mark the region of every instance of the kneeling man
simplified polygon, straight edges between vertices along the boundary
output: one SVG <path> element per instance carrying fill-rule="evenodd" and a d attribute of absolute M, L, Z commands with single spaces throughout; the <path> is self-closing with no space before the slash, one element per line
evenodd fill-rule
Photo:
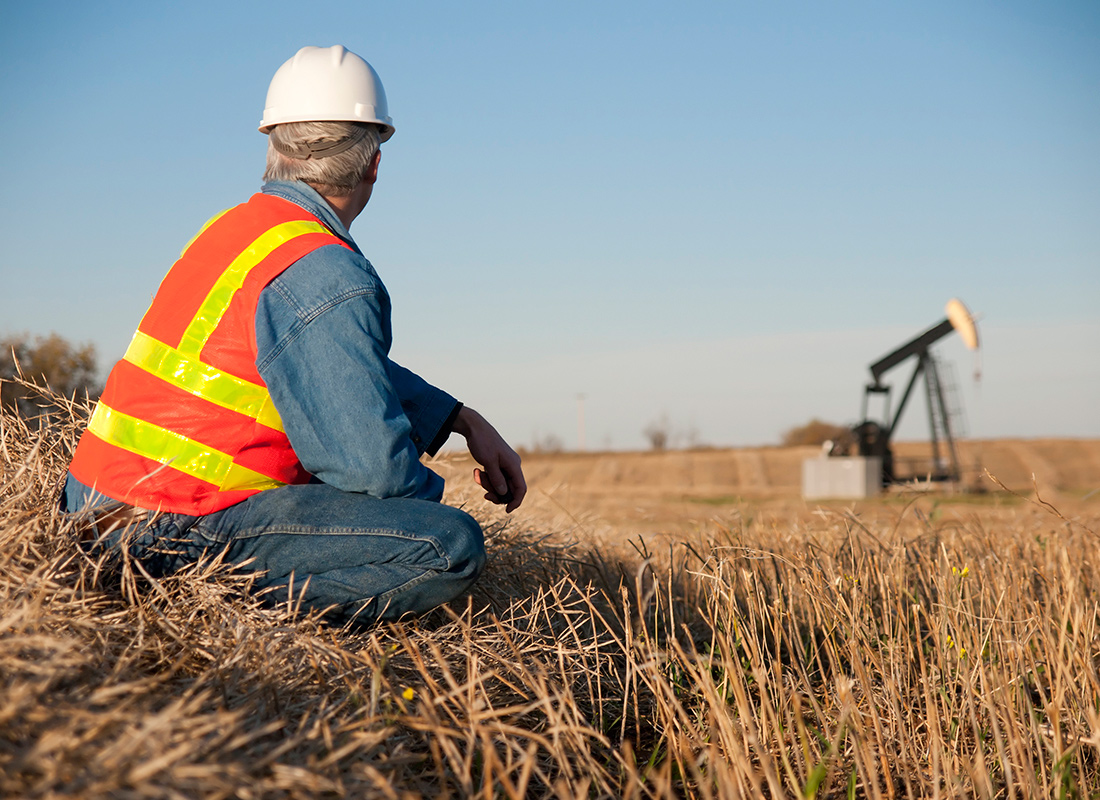
<path fill-rule="evenodd" d="M 62 500 L 65 511 L 89 514 L 109 547 L 126 547 L 152 574 L 161 575 L 216 552 L 258 574 L 256 585 L 277 600 L 293 595 L 306 609 L 323 609 L 365 623 L 424 612 L 461 594 L 475 581 L 486 560 L 481 528 L 467 513 L 442 504 L 443 480 L 419 461 L 422 453 L 434 454 L 453 431 L 463 435 L 480 468 L 473 471 L 488 500 L 515 510 L 527 491 L 518 456 L 483 417 L 391 360 L 390 298 L 381 280 L 347 230 L 367 205 L 379 174 L 380 145 L 395 133 L 380 80 L 367 61 L 341 47 L 305 47 L 277 71 L 271 83 L 260 131 L 269 135 L 265 185 L 251 199 L 212 218 L 190 242 L 163 281 L 122 360 L 115 366 L 72 461 Z"/>

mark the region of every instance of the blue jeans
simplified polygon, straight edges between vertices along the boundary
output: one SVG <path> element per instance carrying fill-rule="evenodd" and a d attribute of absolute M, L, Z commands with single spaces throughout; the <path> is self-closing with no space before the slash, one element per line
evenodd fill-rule
<path fill-rule="evenodd" d="M 477 522 L 462 510 L 432 501 L 408 498 L 381 499 L 362 494 L 344 492 L 321 482 L 266 490 L 226 509 L 204 516 L 164 514 L 106 537 L 106 545 L 118 548 L 125 538 L 129 552 L 156 577 L 224 551 L 226 561 L 258 574 L 254 587 L 274 602 L 286 602 L 290 593 L 303 610 L 322 610 L 363 623 L 397 619 L 403 615 L 423 613 L 462 594 L 475 582 L 485 563 L 483 533 Z"/>

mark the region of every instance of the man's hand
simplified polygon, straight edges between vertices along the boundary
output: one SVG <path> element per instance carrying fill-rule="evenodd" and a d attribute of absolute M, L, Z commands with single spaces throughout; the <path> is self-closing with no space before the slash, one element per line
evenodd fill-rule
<path fill-rule="evenodd" d="M 485 499 L 496 504 L 506 504 L 506 510 L 509 514 L 521 505 L 527 489 L 520 465 L 520 457 L 503 439 L 495 429 L 479 414 L 471 408 L 463 406 L 454 423 L 453 430 L 466 438 L 468 448 L 472 456 L 483 468 L 474 470 L 475 481 L 486 491 Z"/>

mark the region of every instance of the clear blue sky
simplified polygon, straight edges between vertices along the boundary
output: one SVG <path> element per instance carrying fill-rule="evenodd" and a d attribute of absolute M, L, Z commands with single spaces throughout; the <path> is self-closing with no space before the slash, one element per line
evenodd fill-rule
<path fill-rule="evenodd" d="M 58 6 L 4 2 L 0 38 L 0 143 L 6 159 L 0 228 L 0 334 L 30 331 L 95 342 L 105 367 L 120 357 L 153 291 L 182 246 L 207 217 L 258 189 L 266 139 L 256 132 L 270 75 L 301 46 L 341 43 L 370 60 L 384 80 L 397 133 L 386 146 L 375 199 L 351 230 L 386 282 L 394 299 L 395 358 L 485 413 L 518 445 L 552 434 L 575 445 L 577 394 L 584 393 L 589 447 L 641 447 L 645 425 L 666 413 L 676 430 L 715 445 L 766 443 L 812 416 L 855 422 L 868 364 L 942 317 L 944 302 L 957 295 L 982 316 L 984 382 L 970 383 L 971 357 L 954 336 L 939 351 L 956 365 L 970 433 L 979 436 L 1100 435 L 1100 2 L 479 3 L 217 3 L 104 2 Z M 924 435 L 919 405 L 901 433 Z"/>

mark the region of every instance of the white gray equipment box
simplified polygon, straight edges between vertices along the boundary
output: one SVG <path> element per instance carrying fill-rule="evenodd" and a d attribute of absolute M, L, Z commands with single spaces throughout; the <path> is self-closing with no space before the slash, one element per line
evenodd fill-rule
<path fill-rule="evenodd" d="M 882 458 L 877 456 L 860 456 L 832 457 L 823 456 L 804 460 L 802 466 L 802 495 L 804 499 L 811 500 L 831 498 L 838 499 L 858 499 L 876 496 L 882 491 Z"/>

